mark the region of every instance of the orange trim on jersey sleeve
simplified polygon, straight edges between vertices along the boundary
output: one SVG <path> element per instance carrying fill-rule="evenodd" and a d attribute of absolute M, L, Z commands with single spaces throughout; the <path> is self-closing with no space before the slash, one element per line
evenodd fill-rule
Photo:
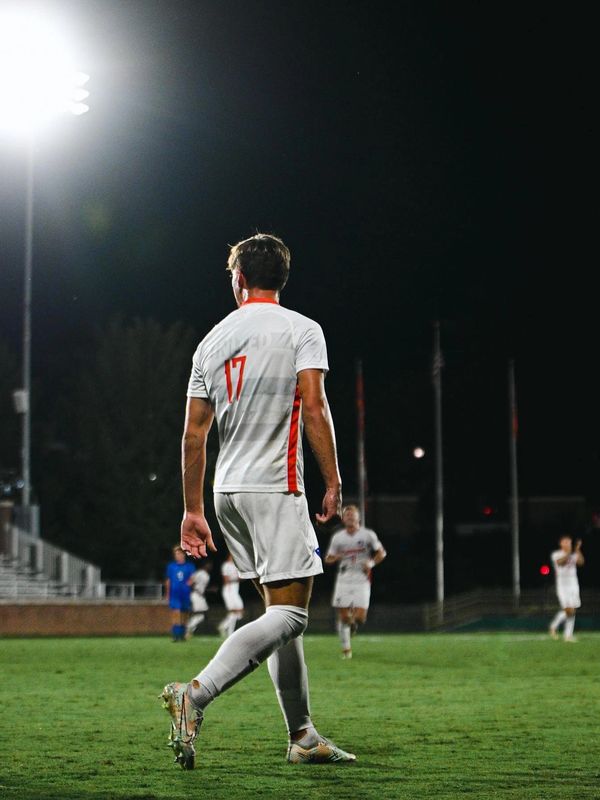
<path fill-rule="evenodd" d="M 242 307 L 243 306 L 254 303 L 264 303 L 275 304 L 279 305 L 279 301 L 274 299 L 268 298 L 248 298 L 242 303 Z"/>
<path fill-rule="evenodd" d="M 297 458 L 299 427 L 299 422 L 301 401 L 299 387 L 297 384 L 296 387 L 290 422 L 290 428 L 288 446 L 287 471 L 288 477 L 288 492 L 298 492 L 297 469 Z"/>

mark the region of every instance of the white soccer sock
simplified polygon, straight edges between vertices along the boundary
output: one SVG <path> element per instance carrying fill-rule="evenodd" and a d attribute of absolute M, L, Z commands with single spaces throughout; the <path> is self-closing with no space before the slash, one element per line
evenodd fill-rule
<path fill-rule="evenodd" d="M 277 650 L 267 659 L 268 670 L 275 688 L 277 697 L 286 722 L 289 734 L 308 728 L 312 728 L 309 705 L 308 675 L 304 658 L 303 641 L 303 636 L 301 635 Z M 314 746 L 310 743 L 304 746 Z"/>
<path fill-rule="evenodd" d="M 186 627 L 188 633 L 191 634 L 198 626 L 204 620 L 205 616 L 203 613 L 197 613 L 192 615 Z"/>
<path fill-rule="evenodd" d="M 343 651 L 347 651 L 351 650 L 351 625 L 340 622 L 338 626 L 338 630 L 339 636 Z"/>
<path fill-rule="evenodd" d="M 564 610 L 560 610 L 555 616 L 552 621 L 550 625 L 551 630 L 556 631 L 559 626 L 567 619 L 567 615 Z"/>
<path fill-rule="evenodd" d="M 575 614 L 571 615 L 573 616 L 567 617 L 565 622 L 564 629 L 564 638 L 568 639 L 573 637 L 575 622 Z"/>
<path fill-rule="evenodd" d="M 211 661 L 195 678 L 190 693 L 193 701 L 201 710 L 220 694 L 255 669 L 275 651 L 292 639 L 302 634 L 306 627 L 308 619 L 308 613 L 306 609 L 294 606 L 274 605 L 268 607 L 262 616 L 242 627 L 225 640 Z M 195 686 L 196 681 L 200 686 Z"/>

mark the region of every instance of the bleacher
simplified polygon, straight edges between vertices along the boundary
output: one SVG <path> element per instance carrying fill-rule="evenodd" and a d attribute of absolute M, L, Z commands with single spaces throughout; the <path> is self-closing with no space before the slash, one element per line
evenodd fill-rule
<path fill-rule="evenodd" d="M 31 600 L 47 598 L 86 597 L 102 597 L 104 592 L 99 568 L 36 536 L 30 534 L 11 524 L 5 527 L 0 538 L 0 600 Z"/>
<path fill-rule="evenodd" d="M 70 593 L 69 588 L 58 581 L 50 579 L 46 576 L 20 564 L 14 562 L 6 556 L 0 556 L 0 598 L 17 598 L 21 599 L 59 597 Z"/>

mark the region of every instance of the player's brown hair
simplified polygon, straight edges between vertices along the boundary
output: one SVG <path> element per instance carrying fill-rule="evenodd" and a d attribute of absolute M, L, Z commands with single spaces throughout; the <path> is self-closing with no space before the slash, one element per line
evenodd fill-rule
<path fill-rule="evenodd" d="M 282 291 L 288 279 L 290 266 L 290 253 L 283 241 L 274 235 L 258 233 L 257 234 L 232 246 L 231 247 L 227 265 L 227 269 L 231 271 L 239 269 L 245 277 L 249 289 L 255 288 L 269 290 Z"/>
<path fill-rule="evenodd" d="M 347 504 L 349 505 L 345 505 L 342 509 L 342 514 L 349 510 L 355 510 L 359 515 L 360 517 L 360 510 L 358 506 L 354 504 Z"/>

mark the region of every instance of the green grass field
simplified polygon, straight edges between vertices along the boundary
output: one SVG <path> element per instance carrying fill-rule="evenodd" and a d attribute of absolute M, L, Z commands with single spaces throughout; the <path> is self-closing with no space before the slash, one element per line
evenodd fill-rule
<path fill-rule="evenodd" d="M 600 798 L 600 751 L 598 710 L 600 706 L 600 635 L 587 633 L 573 646 L 538 635 L 503 634 L 358 636 L 353 661 L 340 661 L 334 636 L 307 636 L 305 648 L 310 671 L 313 716 L 321 731 L 358 755 L 358 763 L 347 766 L 293 766 L 285 763 L 285 730 L 265 666 L 217 700 L 208 711 L 199 741 L 198 769 L 186 773 L 174 765 L 167 746 L 168 718 L 156 698 L 166 681 L 189 679 L 217 649 L 216 637 L 198 637 L 186 644 L 173 644 L 166 638 L 57 639 L 1 640 L 0 796 L 8 800 L 46 800 L 206 798 L 224 800 L 246 798 L 369 799 L 395 798 L 448 800 L 463 797 L 525 800 Z"/>

